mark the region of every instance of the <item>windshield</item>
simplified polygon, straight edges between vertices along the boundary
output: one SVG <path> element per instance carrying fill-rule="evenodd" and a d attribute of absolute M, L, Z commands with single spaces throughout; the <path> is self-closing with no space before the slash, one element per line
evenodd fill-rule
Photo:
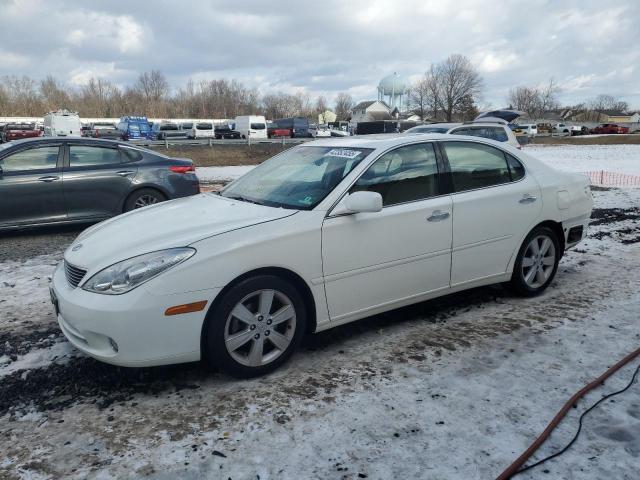
<path fill-rule="evenodd" d="M 132 131 L 140 131 L 140 129 L 138 125 L 136 124 L 129 124 L 129 130 Z"/>
<path fill-rule="evenodd" d="M 302 210 L 311 210 L 327 196 L 345 176 L 349 174 L 373 149 L 357 148 L 302 146 L 288 150 L 265 162 L 231 184 L 221 192 L 222 196 L 264 205 Z"/>

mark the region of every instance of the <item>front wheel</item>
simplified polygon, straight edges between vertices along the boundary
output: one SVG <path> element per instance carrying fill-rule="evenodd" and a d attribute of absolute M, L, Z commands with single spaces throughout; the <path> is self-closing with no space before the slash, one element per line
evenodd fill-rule
<path fill-rule="evenodd" d="M 524 296 L 534 296 L 545 290 L 553 279 L 556 273 L 561 255 L 561 249 L 558 237 L 553 230 L 547 227 L 536 227 L 525 239 L 519 251 L 514 267 L 510 284 L 515 291 Z"/>
<path fill-rule="evenodd" d="M 203 333 L 203 354 L 211 366 L 220 368 L 230 375 L 246 378 L 261 375 L 274 370 L 290 357 L 299 343 L 306 328 L 306 311 L 303 298 L 292 284 L 282 278 L 271 275 L 261 275 L 246 279 L 233 287 L 227 292 L 216 307 L 209 313 Z"/>

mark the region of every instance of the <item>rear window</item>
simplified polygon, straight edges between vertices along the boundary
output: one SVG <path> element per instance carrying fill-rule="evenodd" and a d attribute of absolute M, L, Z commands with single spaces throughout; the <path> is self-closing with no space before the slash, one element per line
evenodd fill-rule
<path fill-rule="evenodd" d="M 33 130 L 35 126 L 28 124 L 9 124 L 5 126 L 5 130 Z"/>
<path fill-rule="evenodd" d="M 181 129 L 192 129 L 193 127 L 193 123 L 182 123 L 181 127 L 183 128 Z"/>
<path fill-rule="evenodd" d="M 212 130 L 213 128 L 212 124 L 210 123 L 200 123 L 196 124 L 196 129 L 201 130 Z"/>
<path fill-rule="evenodd" d="M 266 127 L 267 126 L 263 123 L 251 123 L 250 128 L 254 130 L 264 130 Z"/>
<path fill-rule="evenodd" d="M 178 126 L 173 124 L 169 124 L 165 125 L 161 125 L 159 129 L 162 131 L 174 130 L 178 130 Z"/>
<path fill-rule="evenodd" d="M 117 128 L 114 125 L 110 124 L 94 124 L 94 129 L 109 130 L 113 130 Z"/>

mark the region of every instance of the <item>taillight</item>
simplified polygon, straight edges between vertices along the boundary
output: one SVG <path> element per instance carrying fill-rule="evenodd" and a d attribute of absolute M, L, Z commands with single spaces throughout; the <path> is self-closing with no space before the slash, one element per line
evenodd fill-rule
<path fill-rule="evenodd" d="M 195 172 L 195 168 L 192 164 L 187 166 L 170 166 L 169 169 L 170 170 L 175 173 L 179 173 L 182 174 L 190 172 Z"/>

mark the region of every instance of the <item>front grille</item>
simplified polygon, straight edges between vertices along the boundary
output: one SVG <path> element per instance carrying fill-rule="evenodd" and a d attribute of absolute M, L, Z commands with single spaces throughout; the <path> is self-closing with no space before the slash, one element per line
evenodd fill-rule
<path fill-rule="evenodd" d="M 64 264 L 66 277 L 69 284 L 75 288 L 80 282 L 86 274 L 86 270 L 80 268 L 70 264 L 65 259 Z"/>

